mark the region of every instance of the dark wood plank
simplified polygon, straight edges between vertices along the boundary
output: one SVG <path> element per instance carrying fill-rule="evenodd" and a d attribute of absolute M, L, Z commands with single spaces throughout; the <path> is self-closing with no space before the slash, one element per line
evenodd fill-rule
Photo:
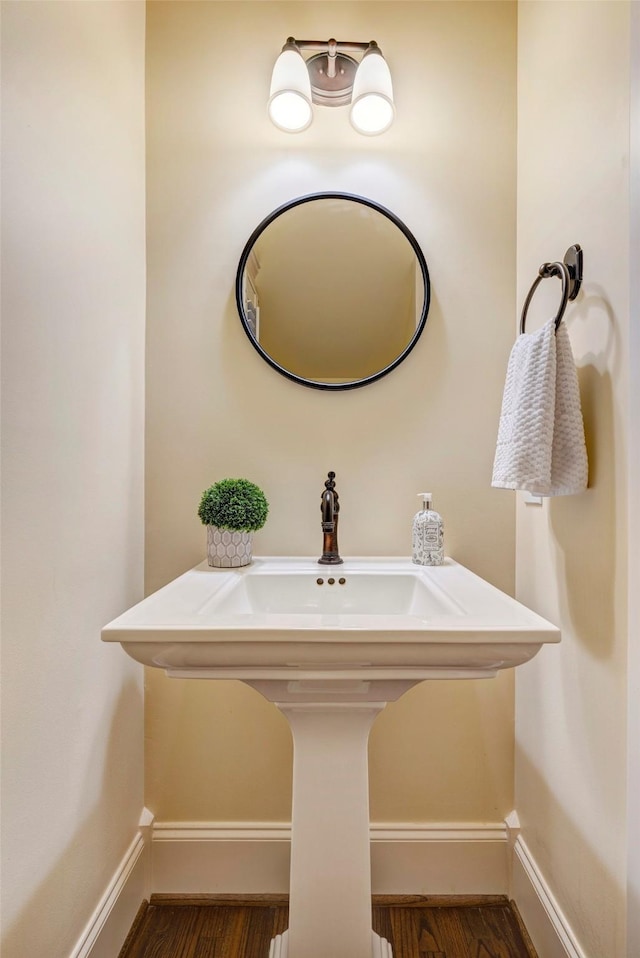
<path fill-rule="evenodd" d="M 150 896 L 150 903 L 156 905 L 196 906 L 207 905 L 237 905 L 262 907 L 266 905 L 288 905 L 289 896 L 285 894 L 275 894 L 269 893 L 240 895 L 236 894 L 177 894 L 155 893 Z"/>
<path fill-rule="evenodd" d="M 413 911 L 418 940 L 417 951 L 418 958 L 466 958 L 472 958 L 471 954 L 467 952 L 464 934 L 460 921 L 461 908 L 450 907 L 432 907 Z"/>
<path fill-rule="evenodd" d="M 458 908 L 491 905 L 509 905 L 509 898 L 505 895 L 431 895 L 427 896 L 421 895 L 373 895 L 372 899 L 373 905 L 387 905 L 391 907 L 454 907 Z"/>
<path fill-rule="evenodd" d="M 192 958 L 222 958 L 228 953 L 226 948 L 230 925 L 227 907 L 208 907 L 204 908 L 198 907 L 201 917 L 200 926 L 198 930 L 198 937 Z"/>
<path fill-rule="evenodd" d="M 375 932 L 391 942 L 392 931 L 389 908 L 382 905 L 378 905 L 374 899 L 372 907 L 372 927 Z"/>
<path fill-rule="evenodd" d="M 145 913 L 139 933 L 132 947 L 126 954 L 127 958 L 192 958 L 193 949 L 197 940 L 197 928 L 200 918 L 197 909 L 186 909 L 169 905 L 161 906 L 150 904 Z"/>
<path fill-rule="evenodd" d="M 400 906 L 388 905 L 389 921 L 385 925 L 387 933 L 381 927 L 377 930 L 391 941 L 396 958 L 533 958 L 520 932 L 519 924 L 506 897 L 495 903 L 458 907 L 451 899 L 444 905 L 421 905 L 415 902 Z M 385 906 L 377 906 L 375 913 L 379 926 L 384 915 Z"/>
<path fill-rule="evenodd" d="M 229 954 L 235 956 L 246 956 L 246 958 L 264 958 L 268 953 L 270 937 L 270 932 L 272 925 L 270 909 L 266 908 L 255 908 L 241 907 L 236 909 L 228 908 L 230 921 L 233 926 L 233 937 L 229 939 Z"/>
<path fill-rule="evenodd" d="M 466 909 L 463 918 L 463 929 L 472 958 L 529 958 L 529 953 L 522 939 L 518 925 L 509 905 Z"/>

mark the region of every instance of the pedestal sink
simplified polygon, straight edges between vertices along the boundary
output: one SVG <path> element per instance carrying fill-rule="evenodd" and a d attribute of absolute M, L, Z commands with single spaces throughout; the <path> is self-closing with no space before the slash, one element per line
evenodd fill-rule
<path fill-rule="evenodd" d="M 390 944 L 371 931 L 371 894 L 368 799 L 367 737 L 374 718 L 384 706 L 424 679 L 487 678 L 532 659 L 544 643 L 560 641 L 559 629 L 449 558 L 442 567 L 421 567 L 401 558 L 353 558 L 336 567 L 321 567 L 315 559 L 264 557 L 241 569 L 217 570 L 202 563 L 133 607 L 103 629 L 102 640 L 120 642 L 129 656 L 146 665 L 164 669 L 169 676 L 242 680 L 273 701 L 288 719 L 294 738 L 294 761 L 289 930 L 271 943 L 270 958 L 391 958 Z"/>

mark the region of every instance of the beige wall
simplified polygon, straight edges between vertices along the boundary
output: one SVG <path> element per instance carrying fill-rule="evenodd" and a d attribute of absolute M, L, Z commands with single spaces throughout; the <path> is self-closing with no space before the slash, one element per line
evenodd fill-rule
<path fill-rule="evenodd" d="M 336 470 L 341 502 L 342 554 L 408 554 L 417 493 L 428 487 L 445 519 L 448 552 L 504 589 L 513 588 L 514 506 L 512 494 L 489 488 L 506 359 L 514 337 L 515 267 L 515 96 L 516 12 L 514 3 L 152 2 L 147 11 L 148 244 L 147 460 L 146 545 L 147 589 L 152 591 L 203 558 L 206 538 L 195 513 L 202 490 L 217 478 L 244 475 L 263 486 L 272 507 L 268 524 L 255 538 L 256 553 L 317 555 L 321 548 L 319 500 L 327 470 Z M 273 209 L 292 197 L 323 189 L 358 193 L 383 203 L 407 223 L 426 253 L 434 297 L 425 333 L 408 360 L 391 375 L 365 389 L 329 394 L 299 386 L 278 375 L 261 360 L 244 335 L 234 307 L 234 277 L 242 248 L 253 229 Z M 239 684 L 174 680 L 153 669 L 147 676 L 146 802 L 161 820 L 285 820 L 290 816 L 291 742 L 285 719 L 255 692 Z M 378 821 L 499 820 L 512 808 L 513 708 L 511 675 L 491 682 L 423 683 L 381 714 L 371 738 L 372 817 Z M 286 136 L 268 122 L 265 106 L 271 70 L 282 44 L 288 35 L 378 40 L 390 63 L 395 85 L 397 120 L 382 138 L 362 138 L 351 129 L 346 110 L 317 110 L 314 125 L 300 136 Z"/>
<path fill-rule="evenodd" d="M 587 956 L 629 956 L 624 943 L 626 701 L 626 589 L 627 585 L 626 488 L 629 302 L 628 297 L 629 4 L 621 2 L 523 2 L 519 4 L 518 139 L 518 290 L 521 303 L 542 261 L 561 257 L 570 243 L 579 242 L 585 250 L 585 282 L 579 300 L 568 308 L 566 320 L 578 366 L 590 464 L 590 489 L 581 496 L 552 500 L 539 510 L 519 503 L 517 525 L 517 586 L 520 599 L 562 626 L 563 644 L 547 650 L 517 674 L 516 806 L 521 818 L 525 840 Z M 541 298 L 536 307 L 539 321 L 553 306 Z M 557 298 L 558 289 L 549 284 L 548 295 Z"/>
<path fill-rule="evenodd" d="M 100 626 L 141 596 L 143 548 L 144 201 L 144 7 L 142 3 L 12 2 L 2 4 L 2 213 L 2 546 L 2 958 L 68 958 L 137 830 L 142 803 L 142 689 L 139 669 L 117 649 L 100 644 Z"/>

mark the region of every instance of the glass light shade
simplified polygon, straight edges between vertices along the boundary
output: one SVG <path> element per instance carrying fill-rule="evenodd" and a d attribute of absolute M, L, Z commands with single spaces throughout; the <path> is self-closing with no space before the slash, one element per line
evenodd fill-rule
<path fill-rule="evenodd" d="M 279 128 L 287 132 L 300 132 L 309 126 L 312 119 L 311 94 L 311 83 L 305 60 L 295 45 L 287 44 L 276 61 L 272 75 L 268 109 L 271 120 Z"/>
<path fill-rule="evenodd" d="M 392 83 L 389 68 L 378 47 L 369 47 L 357 69 L 353 88 L 350 121 L 357 131 L 366 135 L 376 135 L 386 131 L 393 122 L 395 112 L 394 108 Z"/>

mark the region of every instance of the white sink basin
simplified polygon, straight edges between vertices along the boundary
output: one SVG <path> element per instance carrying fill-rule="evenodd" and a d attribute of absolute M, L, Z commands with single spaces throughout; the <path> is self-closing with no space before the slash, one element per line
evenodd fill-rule
<path fill-rule="evenodd" d="M 201 563 L 134 607 L 102 629 L 103 640 L 120 642 L 131 657 L 147 665 L 162 668 L 172 675 L 219 678 L 260 679 L 325 677 L 329 671 L 334 678 L 429 678 L 488 677 L 529 660 L 545 642 L 559 642 L 559 629 L 449 558 L 442 567 L 420 567 L 403 558 L 352 558 L 335 567 L 320 566 L 315 559 L 264 557 L 241 569 L 218 570 Z"/>
<path fill-rule="evenodd" d="M 385 615 L 406 615 L 423 618 L 463 612 L 462 608 L 438 590 L 415 568 L 407 571 L 389 569 L 373 571 L 352 568 L 329 575 L 303 569 L 297 570 L 251 572 L 230 582 L 226 588 L 212 598 L 207 613 L 245 615 L 258 613 L 301 616 L 318 615 L 356 615 L 360 616 Z"/>

